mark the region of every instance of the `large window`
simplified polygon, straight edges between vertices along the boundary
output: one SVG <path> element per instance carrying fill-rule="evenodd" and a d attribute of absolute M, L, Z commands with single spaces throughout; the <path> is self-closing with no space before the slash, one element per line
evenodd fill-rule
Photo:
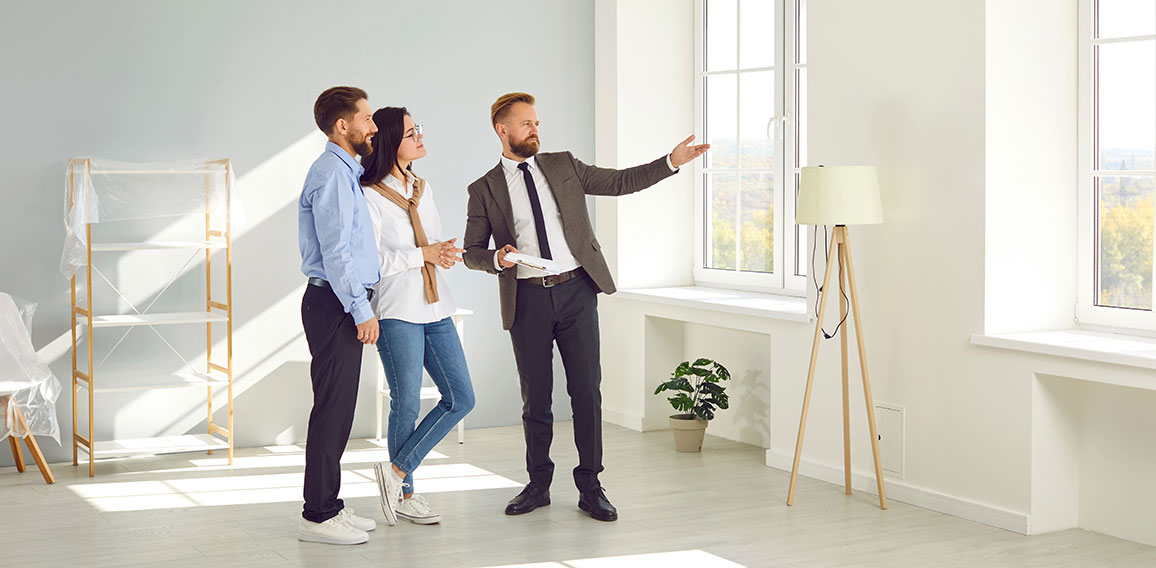
<path fill-rule="evenodd" d="M 806 96 L 805 35 L 805 0 L 702 0 L 698 5 L 696 91 L 697 127 L 712 147 L 696 166 L 696 247 L 694 275 L 697 284 L 802 293 L 805 286 L 805 233 L 794 225 L 794 207 L 799 168 L 805 160 L 799 150 L 806 147 L 801 110 Z"/>
<path fill-rule="evenodd" d="M 1077 317 L 1081 324 L 1156 329 L 1156 316 L 1153 312 L 1153 239 L 1156 168 L 1156 4 L 1151 0 L 1081 0 L 1080 107 L 1080 206 L 1080 275 Z"/>

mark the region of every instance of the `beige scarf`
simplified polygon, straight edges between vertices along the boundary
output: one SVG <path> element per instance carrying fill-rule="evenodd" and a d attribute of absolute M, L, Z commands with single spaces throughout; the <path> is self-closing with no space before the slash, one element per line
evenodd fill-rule
<path fill-rule="evenodd" d="M 380 182 L 372 186 L 379 194 L 400 207 L 408 213 L 413 229 L 416 243 L 421 248 L 429 244 L 418 214 L 418 205 L 426 184 L 424 179 L 414 176 L 412 197 L 407 200 L 397 191 Z M 421 268 L 427 305 L 439 302 L 435 272 L 435 266 L 429 262 L 425 262 Z"/>

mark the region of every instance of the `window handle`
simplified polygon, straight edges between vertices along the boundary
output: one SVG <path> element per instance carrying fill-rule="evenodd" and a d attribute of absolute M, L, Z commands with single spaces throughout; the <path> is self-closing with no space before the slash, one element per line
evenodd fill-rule
<path fill-rule="evenodd" d="M 775 138 L 777 139 L 781 138 L 782 133 L 785 132 L 786 127 L 790 120 L 788 115 L 784 115 L 782 116 L 773 116 L 768 120 L 766 128 L 766 135 L 768 139 L 772 138 L 771 128 L 777 121 L 779 128 L 775 133 Z"/>

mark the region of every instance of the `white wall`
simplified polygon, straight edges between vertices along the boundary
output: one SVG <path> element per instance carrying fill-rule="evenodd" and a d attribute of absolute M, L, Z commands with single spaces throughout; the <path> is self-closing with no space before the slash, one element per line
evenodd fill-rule
<path fill-rule="evenodd" d="M 1076 295 L 1076 193 L 1074 183 L 1077 173 L 1076 117 L 1077 109 L 1077 9 L 1075 0 L 1018 0 L 1013 2 L 990 0 L 986 3 L 986 36 L 985 159 L 986 163 L 985 220 L 986 225 L 984 326 L 987 334 L 1072 326 L 1073 319 L 1072 300 Z"/>
<path fill-rule="evenodd" d="M 4 204 L 0 211 L 0 289 L 40 303 L 33 343 L 53 359 L 52 368 L 64 382 L 69 377 L 67 281 L 56 272 L 63 240 L 64 167 L 69 156 L 92 155 L 133 162 L 229 156 L 237 172 L 248 222 L 235 242 L 234 298 L 236 307 L 237 445 L 246 446 L 302 441 L 310 400 L 307 352 L 301 334 L 298 303 L 303 284 L 296 247 L 296 201 L 305 172 L 324 144 L 310 113 L 316 96 L 329 85 L 352 84 L 367 89 L 372 106 L 403 105 L 426 127 L 430 155 L 417 165 L 434 186 L 439 209 L 449 232 L 461 236 L 465 220 L 466 186 L 496 163 L 501 148 L 488 123 L 489 104 L 500 93 L 522 89 L 538 96 L 545 150 L 567 149 L 593 163 L 593 3 L 556 0 L 534 3 L 465 1 L 289 3 L 275 1 L 164 3 L 140 1 L 6 3 L 0 25 L 0 71 L 6 135 L 0 143 Z M 521 402 L 508 337 L 500 328 L 495 278 L 459 267 L 447 277 L 458 304 L 476 311 L 468 321 L 466 349 L 479 403 L 466 421 L 469 427 L 519 423 Z M 203 395 L 190 391 L 186 396 L 145 393 L 97 399 L 97 438 L 203 430 Z M 371 435 L 372 369 L 365 369 L 354 436 Z M 63 431 L 70 431 L 71 403 L 67 385 L 57 407 Z M 72 453 L 49 442 L 43 444 L 51 461 L 70 459 Z M 172 292 L 194 294 L 196 278 L 190 275 Z M 149 346 L 126 351 L 130 359 L 147 357 Z M 0 464 L 13 463 L 3 452 Z"/>
<path fill-rule="evenodd" d="M 897 0 L 882 3 L 816 2 L 809 7 L 810 155 L 810 162 L 840 165 L 869 164 L 878 165 L 885 223 L 851 228 L 875 400 L 906 406 L 906 483 L 1011 510 L 1027 509 L 1029 388 L 1027 382 L 1010 383 L 987 358 L 968 345 L 968 337 L 983 326 L 985 173 L 985 14 L 982 4 L 960 1 L 935 3 Z M 837 448 L 815 448 L 810 456 L 836 464 Z"/>
<path fill-rule="evenodd" d="M 595 51 L 599 69 L 596 80 L 596 119 L 599 126 L 598 158 L 601 165 L 624 168 L 646 163 L 666 154 L 693 131 L 693 40 L 688 43 L 685 35 L 693 32 L 693 0 L 596 0 L 598 25 Z M 693 179 L 687 166 L 681 172 L 644 191 L 620 198 L 594 197 L 598 221 L 596 228 L 600 243 L 610 240 L 618 244 L 606 256 L 619 288 L 690 284 L 693 228 L 688 222 L 692 214 Z"/>
<path fill-rule="evenodd" d="M 1075 1 L 1018 0 L 1013 2 L 824 0 L 809 2 L 809 156 L 812 164 L 878 165 L 885 223 L 850 228 L 874 400 L 906 408 L 905 476 L 888 478 L 889 497 L 1025 533 L 1080 527 L 1150 543 L 1156 542 L 1151 513 L 1154 498 L 1145 477 L 1151 469 L 1151 391 L 1111 386 L 1101 382 L 1156 386 L 1147 370 L 971 346 L 972 333 L 1071 327 L 1075 290 L 1075 95 Z M 769 392 L 768 465 L 790 469 L 812 331 L 809 325 L 610 297 L 603 309 L 604 358 L 621 362 L 606 404 L 621 423 L 638 428 L 660 428 L 664 403 L 649 393 L 670 364 L 683 354 L 739 361 L 736 375 L 758 367 L 757 357 L 769 350 L 769 370 L 757 392 Z M 823 342 L 803 457 L 803 474 L 841 483 L 842 451 L 837 341 Z M 864 412 L 858 402 L 852 405 L 853 466 L 856 488 L 874 492 Z M 721 424 L 710 433 L 741 440 L 741 432 Z M 619 247 L 619 266 L 632 262 L 630 243 Z M 665 103 L 653 97 L 644 110 L 653 113 Z M 618 228 L 644 219 L 627 219 L 619 208 Z M 729 329 L 725 335 L 703 333 L 710 325 Z M 807 508 L 808 497 L 800 492 L 794 507 Z M 602 151 L 605 123 L 599 121 L 598 144 Z M 642 110 L 620 103 L 617 114 Z M 862 395 L 852 381 L 852 401 Z M 669 29 L 654 32 L 665 42 Z"/>
<path fill-rule="evenodd" d="M 1156 467 L 1156 442 L 1150 434 L 1156 430 L 1156 392 L 1083 383 L 1080 392 L 1080 403 L 1072 407 L 1077 413 L 1081 433 L 1078 465 L 1065 464 L 1079 472 L 1079 526 L 1094 531 L 1156 545 L 1156 490 L 1151 481 L 1151 473 Z"/>

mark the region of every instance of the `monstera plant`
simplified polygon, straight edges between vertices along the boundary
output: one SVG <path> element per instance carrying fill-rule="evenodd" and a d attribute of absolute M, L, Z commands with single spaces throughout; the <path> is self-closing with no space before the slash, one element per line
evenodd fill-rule
<path fill-rule="evenodd" d="M 678 413 L 670 416 L 670 423 L 674 433 L 676 450 L 682 452 L 699 452 L 709 420 L 713 419 L 716 411 L 729 408 L 729 399 L 721 382 L 730 379 L 730 372 L 721 364 L 710 359 L 699 358 L 692 362 L 686 360 L 677 366 L 669 379 L 658 386 L 655 391 L 656 395 L 665 392 L 671 393 L 667 400 Z"/>

